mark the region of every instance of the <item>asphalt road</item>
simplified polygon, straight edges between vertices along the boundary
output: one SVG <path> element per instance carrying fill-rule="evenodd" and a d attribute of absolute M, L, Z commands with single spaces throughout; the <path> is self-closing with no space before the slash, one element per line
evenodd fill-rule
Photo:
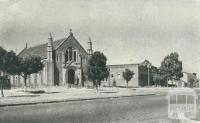
<path fill-rule="evenodd" d="M 172 120 L 168 119 L 168 114 L 167 105 L 168 107 L 166 96 L 160 95 L 150 96 L 139 96 L 127 97 L 108 99 L 104 99 L 85 101 L 66 102 L 62 103 L 41 104 L 33 105 L 20 106 L 2 107 L 0 109 L 0 123 L 83 123 L 123 123 L 121 122 L 128 123 L 175 123 L 180 122 L 176 120 Z M 198 110 L 197 120 L 200 120 L 200 113 Z M 200 102 L 198 99 L 198 105 Z"/>

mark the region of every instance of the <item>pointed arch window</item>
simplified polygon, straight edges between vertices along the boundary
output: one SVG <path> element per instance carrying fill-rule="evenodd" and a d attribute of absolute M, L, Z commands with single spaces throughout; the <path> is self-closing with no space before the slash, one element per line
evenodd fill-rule
<path fill-rule="evenodd" d="M 69 47 L 69 61 L 72 61 L 72 47 Z"/>
<path fill-rule="evenodd" d="M 69 53 L 67 48 L 65 56 L 65 62 L 67 62 L 69 58 L 68 59 L 68 55 Z"/>
<path fill-rule="evenodd" d="M 65 62 L 70 61 L 76 61 L 77 59 L 77 50 L 76 52 L 75 48 L 70 47 L 68 48 L 67 49 L 65 55 Z"/>

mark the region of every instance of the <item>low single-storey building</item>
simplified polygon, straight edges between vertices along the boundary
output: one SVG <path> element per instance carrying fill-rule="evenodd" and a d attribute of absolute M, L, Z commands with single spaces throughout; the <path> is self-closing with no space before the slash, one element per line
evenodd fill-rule
<path fill-rule="evenodd" d="M 190 86 L 194 87 L 198 87 L 199 85 L 199 83 L 197 83 L 197 77 L 196 73 L 183 72 L 183 77 L 180 78 L 180 80 L 175 80 L 171 81 L 171 80 L 168 81 L 168 85 L 175 85 L 177 87 L 192 87 Z M 193 85 L 191 85 L 191 81 L 193 81 Z"/>
<path fill-rule="evenodd" d="M 131 70 L 134 74 L 132 78 L 128 83 L 128 86 L 131 87 L 138 87 L 139 85 L 139 64 L 119 64 L 115 65 L 108 65 L 108 68 L 110 72 L 108 79 L 102 82 L 102 85 L 105 86 L 112 86 L 125 87 L 127 86 L 126 83 L 125 79 L 123 77 L 123 71 L 124 73 L 125 69 L 127 69 Z"/>

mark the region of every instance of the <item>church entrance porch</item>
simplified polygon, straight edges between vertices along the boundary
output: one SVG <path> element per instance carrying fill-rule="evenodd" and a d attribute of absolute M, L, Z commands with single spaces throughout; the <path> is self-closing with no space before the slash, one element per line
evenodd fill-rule
<path fill-rule="evenodd" d="M 72 69 L 71 68 L 68 72 L 68 83 L 71 84 L 75 84 L 75 71 Z"/>
<path fill-rule="evenodd" d="M 79 80 L 81 80 L 79 78 L 80 74 L 79 76 L 80 71 L 79 73 L 80 70 L 75 66 L 68 66 L 70 67 L 66 68 L 65 75 L 64 79 L 65 77 L 65 84 L 69 87 L 78 87 L 79 83 L 80 84 Z"/>

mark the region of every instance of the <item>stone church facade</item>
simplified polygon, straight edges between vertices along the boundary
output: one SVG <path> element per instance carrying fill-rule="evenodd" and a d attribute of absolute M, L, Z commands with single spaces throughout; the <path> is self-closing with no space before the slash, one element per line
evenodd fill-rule
<path fill-rule="evenodd" d="M 51 32 L 47 43 L 36 46 L 28 48 L 27 46 L 17 55 L 22 58 L 27 58 L 33 56 L 37 56 L 41 57 L 44 67 L 39 73 L 32 74 L 28 77 L 27 82 L 27 86 L 30 87 L 51 86 L 57 85 L 60 86 L 67 85 L 74 86 L 72 85 L 77 85 L 77 86 L 82 84 L 82 79 L 81 79 L 84 73 L 86 73 L 86 66 L 89 58 L 92 54 L 93 53 L 91 40 L 90 39 L 88 43 L 88 47 L 87 51 L 84 49 L 75 37 L 72 32 L 72 30 L 70 30 L 69 36 L 65 38 L 57 40 L 54 40 L 51 34 Z M 11 86 L 14 87 L 22 87 L 24 84 L 23 78 L 19 76 L 11 76 Z"/>

